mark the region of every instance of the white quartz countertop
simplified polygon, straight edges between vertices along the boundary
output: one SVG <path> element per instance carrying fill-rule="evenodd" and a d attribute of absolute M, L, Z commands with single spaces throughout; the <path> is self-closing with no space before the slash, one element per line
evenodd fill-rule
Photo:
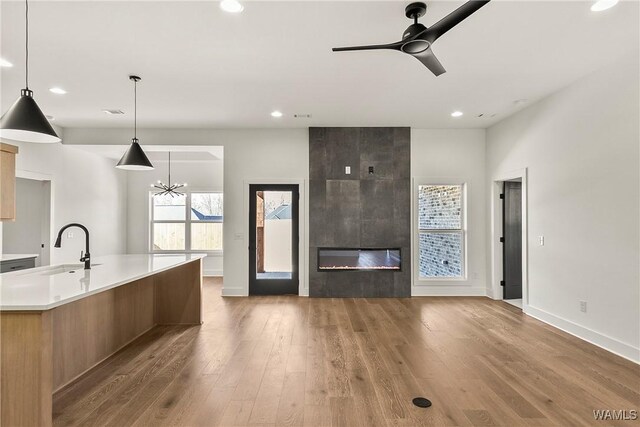
<path fill-rule="evenodd" d="M 38 254 L 1 254 L 0 257 L 0 262 L 8 261 L 12 261 L 26 259 L 35 258 L 39 256 Z"/>
<path fill-rule="evenodd" d="M 205 254 L 115 255 L 92 258 L 92 268 L 84 271 L 82 263 L 49 266 L 0 274 L 0 311 L 48 310 L 119 286 L 172 268 L 205 257 Z"/>

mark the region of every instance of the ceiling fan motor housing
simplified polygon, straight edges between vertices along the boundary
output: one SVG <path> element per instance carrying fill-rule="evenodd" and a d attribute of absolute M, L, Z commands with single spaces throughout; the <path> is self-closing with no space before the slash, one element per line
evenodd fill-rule
<path fill-rule="evenodd" d="M 422 2 L 414 2 L 410 4 L 405 8 L 405 14 L 408 18 L 416 20 L 421 17 L 425 15 L 427 9 L 427 5 Z"/>
<path fill-rule="evenodd" d="M 416 54 L 422 52 L 426 50 L 430 47 L 430 42 L 421 38 L 417 38 L 413 40 L 411 40 L 413 37 L 421 33 L 427 29 L 423 24 L 416 23 L 408 27 L 403 34 L 403 40 L 410 39 L 400 47 L 402 51 L 411 54 Z"/>
<path fill-rule="evenodd" d="M 425 26 L 419 23 L 416 23 L 411 25 L 404 30 L 402 38 L 404 40 L 408 38 L 413 37 L 419 34 L 425 30 L 427 30 Z"/>

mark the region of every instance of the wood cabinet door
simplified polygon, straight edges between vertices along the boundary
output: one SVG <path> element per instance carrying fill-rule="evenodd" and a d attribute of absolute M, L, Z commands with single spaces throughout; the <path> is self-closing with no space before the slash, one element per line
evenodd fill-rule
<path fill-rule="evenodd" d="M 15 156 L 18 150 L 17 147 L 6 144 L 0 144 L 0 220 L 14 220 L 16 215 L 15 198 Z"/>

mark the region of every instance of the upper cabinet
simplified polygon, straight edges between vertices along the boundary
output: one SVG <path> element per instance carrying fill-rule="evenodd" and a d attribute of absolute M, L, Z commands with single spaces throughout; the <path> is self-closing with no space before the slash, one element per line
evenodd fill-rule
<path fill-rule="evenodd" d="M 15 185 L 16 187 L 15 168 L 15 158 L 18 151 L 18 147 L 8 144 L 0 143 L 0 221 L 9 220 L 14 220 L 16 215 L 16 205 L 15 200 L 16 196 Z"/>

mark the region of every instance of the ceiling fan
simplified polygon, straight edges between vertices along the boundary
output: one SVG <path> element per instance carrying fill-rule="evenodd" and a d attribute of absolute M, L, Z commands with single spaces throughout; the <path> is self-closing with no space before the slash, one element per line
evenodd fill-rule
<path fill-rule="evenodd" d="M 421 2 L 415 2 L 408 5 L 405 9 L 405 15 L 415 22 L 405 30 L 401 41 L 389 44 L 333 48 L 333 52 L 345 51 L 387 49 L 400 51 L 408 54 L 416 58 L 438 77 L 446 71 L 432 51 L 431 46 L 436 40 L 490 1 L 491 0 L 470 0 L 454 11 L 430 27 L 426 27 L 418 22 L 418 18 L 425 15 L 427 8 L 426 4 Z"/>

